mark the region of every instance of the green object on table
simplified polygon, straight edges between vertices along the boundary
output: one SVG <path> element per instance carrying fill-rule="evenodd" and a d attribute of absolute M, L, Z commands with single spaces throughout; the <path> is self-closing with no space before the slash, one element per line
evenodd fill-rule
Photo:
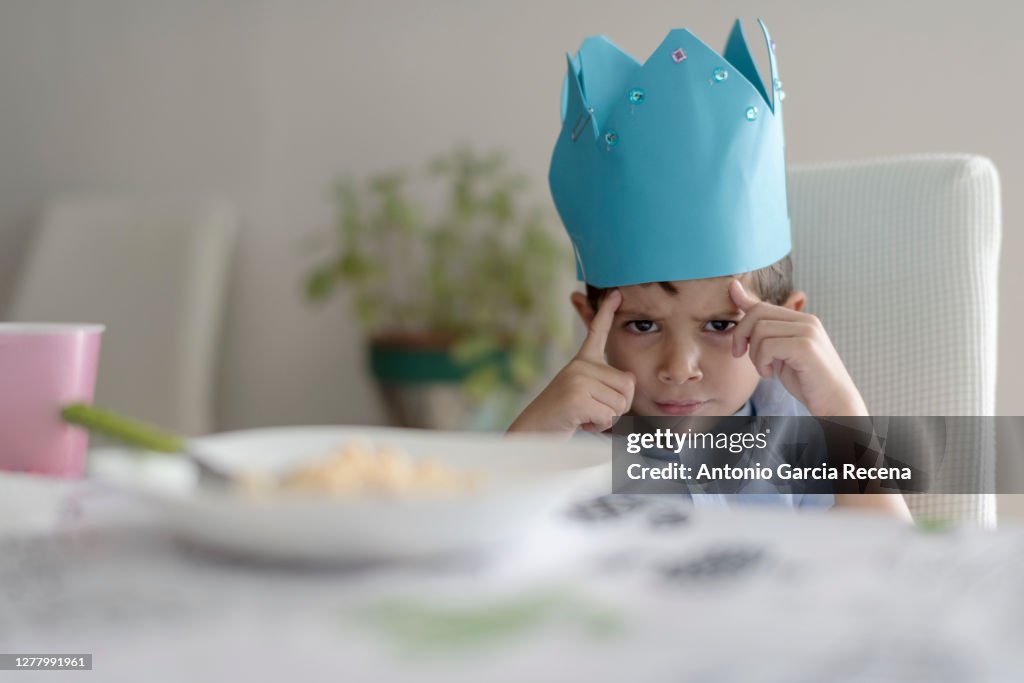
<path fill-rule="evenodd" d="M 71 404 L 61 410 L 61 417 L 68 423 L 83 427 L 90 431 L 110 437 L 137 448 L 164 453 L 183 453 L 187 451 L 187 442 L 185 438 L 150 424 L 133 419 L 108 410 L 85 404 Z"/>
<path fill-rule="evenodd" d="M 377 604 L 360 611 L 358 620 L 392 637 L 409 653 L 433 651 L 456 651 L 474 648 L 515 638 L 557 620 L 580 626 L 590 637 L 607 638 L 622 631 L 621 617 L 617 613 L 565 589 L 525 593 L 499 600 L 456 606 L 410 600 L 392 600 Z"/>
<path fill-rule="evenodd" d="M 923 518 L 915 521 L 915 525 L 918 530 L 925 533 L 945 533 L 953 530 L 956 526 L 954 520 L 939 518 Z"/>

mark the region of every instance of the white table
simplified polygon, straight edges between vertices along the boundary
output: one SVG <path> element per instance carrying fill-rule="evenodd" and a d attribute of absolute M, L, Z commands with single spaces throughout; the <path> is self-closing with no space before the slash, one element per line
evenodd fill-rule
<path fill-rule="evenodd" d="M 1022 680 L 1024 664 L 1019 647 L 1024 633 L 1024 530 L 923 532 L 885 519 L 839 513 L 799 514 L 767 509 L 697 511 L 664 496 L 585 504 L 500 555 L 433 565 L 308 570 L 256 565 L 177 543 L 141 503 L 89 481 L 60 482 L 0 472 L 0 653 L 93 653 L 93 672 L 0 672 L 1 680 L 193 681 L 613 681 L 911 681 Z"/>

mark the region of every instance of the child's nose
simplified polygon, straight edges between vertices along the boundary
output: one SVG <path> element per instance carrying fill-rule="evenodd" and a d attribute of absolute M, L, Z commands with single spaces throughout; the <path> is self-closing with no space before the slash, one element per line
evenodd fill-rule
<path fill-rule="evenodd" d="M 696 351 L 691 349 L 678 348 L 673 350 L 665 357 L 661 366 L 658 371 L 658 380 L 668 384 L 680 384 L 693 381 L 699 381 L 703 376 L 700 368 Z"/>

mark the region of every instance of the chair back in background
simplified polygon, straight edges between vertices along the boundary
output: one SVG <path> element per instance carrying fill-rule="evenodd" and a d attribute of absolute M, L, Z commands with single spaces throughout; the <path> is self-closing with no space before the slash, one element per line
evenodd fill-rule
<path fill-rule="evenodd" d="M 968 155 L 922 155 L 863 161 L 794 166 L 789 170 L 788 189 L 794 236 L 793 256 L 796 286 L 808 293 L 807 310 L 819 316 L 874 416 L 994 416 L 997 364 L 998 270 L 1001 235 L 1000 183 L 997 171 L 989 159 Z M 951 421 L 946 443 L 959 466 L 949 470 L 956 486 L 993 486 L 995 468 L 994 428 L 990 421 Z M 996 519 L 994 495 L 935 495 L 908 495 L 908 502 L 917 517 L 933 517 L 992 526 Z"/>
<path fill-rule="evenodd" d="M 69 197 L 54 203 L 46 210 L 19 277 L 8 318 L 15 321 L 100 322 L 106 324 L 95 402 L 191 435 L 207 433 L 213 428 L 217 357 L 230 269 L 239 225 L 235 210 L 227 204 L 215 202 L 192 206 L 143 204 L 135 201 Z"/>

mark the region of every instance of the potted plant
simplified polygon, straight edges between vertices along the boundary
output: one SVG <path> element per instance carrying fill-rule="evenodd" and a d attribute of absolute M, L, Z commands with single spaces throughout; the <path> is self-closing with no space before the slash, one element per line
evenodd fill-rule
<path fill-rule="evenodd" d="M 512 419 L 521 398 L 542 377 L 547 349 L 568 346 L 569 339 L 555 295 L 571 256 L 552 234 L 547 213 L 538 207 L 523 207 L 524 176 L 510 172 L 500 152 L 479 156 L 465 148 L 433 160 L 420 172 L 395 171 L 376 175 L 361 185 L 346 179 L 336 188 L 339 207 L 336 237 L 331 253 L 307 275 L 306 296 L 315 301 L 325 300 L 341 286 L 350 292 L 355 314 L 368 335 L 370 369 L 381 387 L 394 422 L 408 426 L 499 428 Z M 412 197 L 416 188 L 428 190 L 419 200 Z M 428 211 L 431 201 L 443 200 L 439 209 Z"/>

